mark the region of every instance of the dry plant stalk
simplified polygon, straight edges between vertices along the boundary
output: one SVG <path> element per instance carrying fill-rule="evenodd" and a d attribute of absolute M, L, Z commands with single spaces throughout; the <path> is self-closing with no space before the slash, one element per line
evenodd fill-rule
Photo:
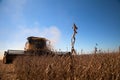
<path fill-rule="evenodd" d="M 76 55 L 76 50 L 74 48 L 75 40 L 76 40 L 75 36 L 77 33 L 77 29 L 78 29 L 76 25 L 74 23 L 74 26 L 72 28 L 74 32 L 73 33 L 71 40 L 71 47 L 72 45 L 71 49 L 71 53 L 72 55 Z"/>
<path fill-rule="evenodd" d="M 19 57 L 15 60 L 14 64 L 2 64 L 2 60 L 0 63 L 0 80 L 89 80 L 120 80 L 120 54 L 118 53 L 102 53 L 98 54 L 90 54 L 74 55 L 74 58 L 73 55 L 71 60 L 71 56 L 67 55 L 67 56 L 62 55 L 62 56 L 55 55 L 53 56 L 47 55 L 37 56 L 33 56 Z M 71 61 L 73 61 L 72 65 L 71 62 Z"/>
<path fill-rule="evenodd" d="M 59 55 L 51 56 L 42 56 L 26 57 L 18 58 L 14 63 L 15 67 L 15 71 L 17 75 L 17 79 L 22 80 L 89 80 L 120 80 L 120 54 L 116 53 L 110 53 L 108 54 L 97 54 L 81 55 L 77 55 L 72 58 L 74 64 L 71 64 L 71 57 L 69 56 L 57 56 Z"/>

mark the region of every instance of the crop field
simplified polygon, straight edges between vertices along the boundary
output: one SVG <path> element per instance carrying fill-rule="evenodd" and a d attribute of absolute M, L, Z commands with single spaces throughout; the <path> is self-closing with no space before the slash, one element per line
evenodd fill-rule
<path fill-rule="evenodd" d="M 14 70 L 14 65 L 12 64 L 4 64 L 3 65 L 2 60 L 0 60 L 0 80 L 16 80 L 15 77 L 16 76 Z"/>
<path fill-rule="evenodd" d="M 16 60 L 12 63 L 14 64 L 3 64 L 1 60 L 0 63 L 0 80 L 120 80 L 120 53 L 100 53 L 98 54 L 85 54 L 74 56 L 68 56 L 70 55 L 64 56 L 57 56 L 59 55 L 51 56 L 34 56 L 20 57 L 16 58 Z"/>

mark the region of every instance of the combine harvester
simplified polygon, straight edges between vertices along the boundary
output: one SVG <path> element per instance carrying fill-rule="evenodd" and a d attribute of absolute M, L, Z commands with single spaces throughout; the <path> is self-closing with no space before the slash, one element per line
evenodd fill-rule
<path fill-rule="evenodd" d="M 3 59 L 3 63 L 5 64 L 12 63 L 16 57 L 21 56 L 27 56 L 42 55 L 47 55 L 51 54 L 50 55 L 55 53 L 53 52 L 52 52 L 50 48 L 51 48 L 50 45 L 50 41 L 48 39 L 39 37 L 34 37 L 32 36 L 27 38 L 28 41 L 26 42 L 24 50 L 11 50 L 5 51 Z"/>
<path fill-rule="evenodd" d="M 71 39 L 71 44 L 72 48 L 71 46 L 71 52 L 55 52 L 51 50 L 50 41 L 48 39 L 39 37 L 34 37 L 32 36 L 27 38 L 28 41 L 26 42 L 24 50 L 11 50 L 5 51 L 3 59 L 3 63 L 5 64 L 12 63 L 15 59 L 16 57 L 23 56 L 21 57 L 26 56 L 33 56 L 48 55 L 53 55 L 53 56 L 57 54 L 57 55 L 61 56 L 66 55 L 76 55 L 76 52 L 74 48 L 75 40 L 75 36 L 77 33 L 77 29 L 78 29 L 74 23 L 74 26 L 72 28 L 74 32 Z"/>

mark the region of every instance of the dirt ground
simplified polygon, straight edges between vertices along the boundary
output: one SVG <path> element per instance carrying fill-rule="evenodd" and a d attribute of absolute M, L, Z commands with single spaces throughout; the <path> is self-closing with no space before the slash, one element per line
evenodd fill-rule
<path fill-rule="evenodd" d="M 3 65 L 2 60 L 0 60 L 0 80 L 16 80 L 16 76 L 14 68 L 14 65 L 12 64 L 4 64 Z"/>

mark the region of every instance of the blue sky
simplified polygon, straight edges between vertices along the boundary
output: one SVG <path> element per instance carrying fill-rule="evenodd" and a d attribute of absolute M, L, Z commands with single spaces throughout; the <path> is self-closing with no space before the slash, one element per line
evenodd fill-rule
<path fill-rule="evenodd" d="M 76 36 L 76 41 L 75 48 L 79 51 L 82 49 L 87 52 L 92 51 L 95 46 L 96 42 L 98 44 L 98 48 L 103 50 L 107 50 L 108 49 L 113 50 L 117 49 L 120 44 L 120 36 L 119 38 L 120 32 L 120 0 L 0 0 L 0 50 L 1 52 L 8 49 L 24 49 L 24 45 L 26 41 L 26 37 L 30 36 L 34 36 L 45 37 L 51 40 L 53 45 L 56 50 L 60 49 L 64 51 L 68 49 L 69 51 L 70 49 L 70 42 L 73 31 L 72 32 L 72 27 L 74 23 L 75 23 L 78 28 L 78 33 Z"/>

